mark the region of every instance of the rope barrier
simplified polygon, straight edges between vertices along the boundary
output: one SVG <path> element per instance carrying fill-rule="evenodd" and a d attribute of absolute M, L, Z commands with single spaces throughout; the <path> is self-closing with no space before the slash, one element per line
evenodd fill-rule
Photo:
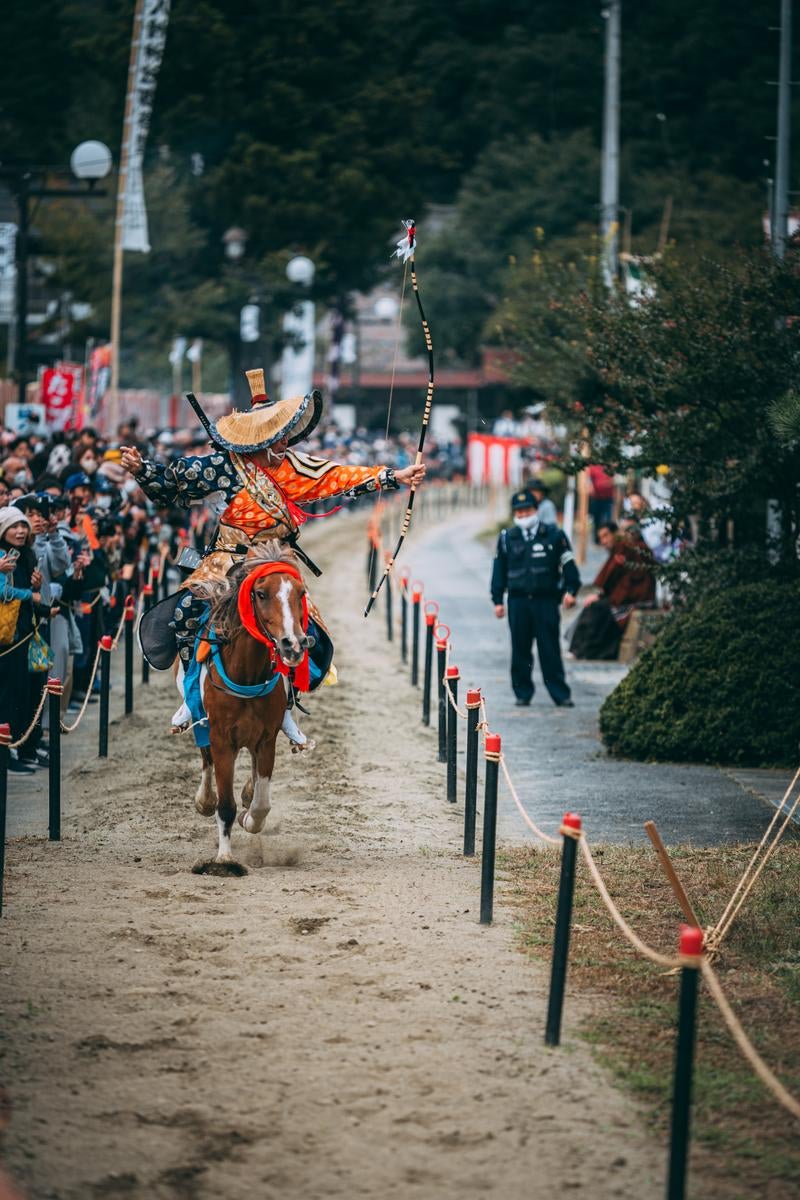
<path fill-rule="evenodd" d="M 764 1061 L 750 1041 L 729 1003 L 710 962 L 705 958 L 701 964 L 701 969 L 710 993 L 716 1003 L 732 1037 L 743 1055 L 759 1078 L 782 1106 L 786 1108 L 794 1117 L 800 1119 L 800 1104 L 781 1083 Z"/>
<path fill-rule="evenodd" d="M 524 822 L 539 839 L 551 845 L 559 845 L 559 839 L 548 834 L 539 828 L 526 811 L 520 800 L 508 770 L 505 755 L 501 755 L 500 764 L 511 796 Z"/>
<path fill-rule="evenodd" d="M 610 895 L 592 855 L 586 839 L 582 837 L 580 841 L 580 849 L 593 881 L 611 916 L 623 934 L 642 955 L 657 965 L 672 970 L 682 965 L 680 958 L 673 958 L 662 954 L 645 943 L 635 932 L 622 915 Z"/>
<path fill-rule="evenodd" d="M 26 643 L 33 635 L 36 629 L 32 629 L 26 636 L 17 642 L 13 643 L 3 651 L 0 651 L 0 658 L 6 656 Z"/>
<path fill-rule="evenodd" d="M 800 777 L 800 768 L 798 768 L 757 848 L 746 867 L 722 915 L 714 927 L 707 932 L 707 943 L 712 957 L 718 953 L 722 941 L 726 935 L 767 862 L 776 848 L 800 803 L 800 789 L 780 828 L 769 845 L 759 866 L 753 871 L 754 865 L 765 846 L 786 802 Z"/>
<path fill-rule="evenodd" d="M 43 709 L 44 703 L 48 693 L 46 686 L 43 686 L 42 694 L 34 716 L 28 728 L 22 736 L 16 741 L 7 744 L 9 750 L 18 748 L 25 742 L 32 732 L 37 723 Z"/>
<path fill-rule="evenodd" d="M 96 654 L 90 678 L 87 685 L 83 703 L 77 717 L 72 725 L 67 725 L 62 719 L 60 726 L 62 732 L 68 734 L 74 731 L 80 723 L 83 717 L 91 697 L 94 682 L 102 650 L 102 645 L 98 643 Z"/>

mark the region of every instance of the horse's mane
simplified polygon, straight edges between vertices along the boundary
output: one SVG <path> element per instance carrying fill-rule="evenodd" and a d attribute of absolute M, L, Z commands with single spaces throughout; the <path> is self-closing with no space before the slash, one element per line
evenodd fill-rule
<path fill-rule="evenodd" d="M 297 560 L 292 551 L 277 540 L 271 540 L 252 546 L 246 557 L 238 561 L 224 578 L 200 581 L 193 588 L 194 593 L 211 603 L 210 621 L 216 635 L 221 639 L 230 639 L 242 630 L 237 606 L 239 589 L 242 583 L 253 570 L 266 563 L 283 563 L 296 568 Z"/>

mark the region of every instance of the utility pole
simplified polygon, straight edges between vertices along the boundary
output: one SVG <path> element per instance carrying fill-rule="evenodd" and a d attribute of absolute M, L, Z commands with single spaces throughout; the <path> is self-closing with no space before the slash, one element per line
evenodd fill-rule
<path fill-rule="evenodd" d="M 604 65 L 604 96 L 602 146 L 601 200 L 601 258 L 604 283 L 610 289 L 618 274 L 619 156 L 621 34 L 621 0 L 610 0 L 602 14 L 606 22 Z"/>
<path fill-rule="evenodd" d="M 788 239 L 789 205 L 790 122 L 791 54 L 792 19 L 792 0 L 781 0 L 778 94 L 777 125 L 777 148 L 774 190 L 774 226 L 771 232 L 771 244 L 776 258 L 783 260 Z"/>

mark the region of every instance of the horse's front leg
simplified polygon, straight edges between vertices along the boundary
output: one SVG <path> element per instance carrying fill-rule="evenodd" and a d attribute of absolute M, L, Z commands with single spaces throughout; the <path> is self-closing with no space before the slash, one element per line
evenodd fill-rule
<path fill-rule="evenodd" d="M 252 797 L 248 810 L 239 813 L 237 820 L 244 830 L 250 833 L 257 833 L 262 829 L 270 809 L 270 786 L 275 757 L 275 735 L 267 735 L 262 738 L 253 754 L 253 780 Z"/>
<path fill-rule="evenodd" d="M 217 793 L 216 816 L 219 838 L 218 852 L 216 860 L 219 864 L 233 862 L 231 850 L 231 831 L 236 815 L 236 804 L 233 791 L 233 782 L 236 753 L 229 745 L 219 748 L 215 745 L 212 752 Z"/>
<path fill-rule="evenodd" d="M 198 812 L 207 816 L 215 811 L 217 800 L 213 785 L 213 764 L 211 752 L 209 747 L 201 747 L 202 771 L 200 783 L 195 794 L 195 806 Z"/>

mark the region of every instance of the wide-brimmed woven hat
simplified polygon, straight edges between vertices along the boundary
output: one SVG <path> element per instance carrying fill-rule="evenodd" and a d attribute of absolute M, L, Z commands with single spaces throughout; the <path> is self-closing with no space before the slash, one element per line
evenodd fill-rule
<path fill-rule="evenodd" d="M 321 393 L 315 390 L 301 397 L 271 402 L 266 393 L 263 369 L 246 371 L 252 399 L 251 411 L 234 411 L 212 424 L 210 430 L 214 441 L 226 449 L 236 452 L 250 452 L 264 449 L 285 436 L 292 446 L 305 438 L 318 423 L 322 415 L 323 401 Z"/>

